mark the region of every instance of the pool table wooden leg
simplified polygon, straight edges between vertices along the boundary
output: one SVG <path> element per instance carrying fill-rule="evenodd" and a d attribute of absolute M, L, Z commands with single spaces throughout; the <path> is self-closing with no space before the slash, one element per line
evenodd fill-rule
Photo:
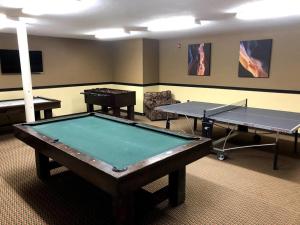
<path fill-rule="evenodd" d="M 50 177 L 50 173 L 49 158 L 46 156 L 42 154 L 37 150 L 35 150 L 36 167 L 37 175 L 39 178 L 43 180 L 48 178 Z"/>
<path fill-rule="evenodd" d="M 181 169 L 173 172 L 169 174 L 169 201 L 170 205 L 174 207 L 179 205 L 183 203 L 185 200 L 185 196 L 186 176 L 186 169 L 185 167 Z"/>
<path fill-rule="evenodd" d="M 113 221 L 115 225 L 133 225 L 135 224 L 134 217 L 134 198 L 133 193 L 129 193 L 122 195 L 114 196 L 112 201 L 113 215 Z"/>

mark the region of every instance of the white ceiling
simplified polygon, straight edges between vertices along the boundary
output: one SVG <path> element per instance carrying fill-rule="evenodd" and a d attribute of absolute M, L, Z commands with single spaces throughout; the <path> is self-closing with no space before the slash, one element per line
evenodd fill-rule
<path fill-rule="evenodd" d="M 150 20 L 163 17 L 169 16 L 192 15 L 199 19 L 214 20 L 209 23 L 190 30 L 167 32 L 144 32 L 133 38 L 140 37 L 160 39 L 212 34 L 217 34 L 231 32 L 235 32 L 263 28 L 270 28 L 278 26 L 286 26 L 296 24 L 300 24 L 300 16 L 296 16 L 269 20 L 249 21 L 238 20 L 233 16 L 227 16 L 226 12 L 247 2 L 253 2 L 253 0 L 153 0 L 149 1 L 145 0 L 97 0 L 95 5 L 91 8 L 76 14 L 60 15 L 47 15 L 33 17 L 38 19 L 38 23 L 28 27 L 28 33 L 35 35 L 62 37 L 70 37 L 84 39 L 96 39 L 92 36 L 84 34 L 98 29 L 122 27 L 136 27 Z M 4 12 L 8 16 L 13 17 L 22 16 L 21 10 L 11 9 L 0 7 L 0 12 Z M 2 29 L 0 32 L 16 32 L 12 29 Z"/>

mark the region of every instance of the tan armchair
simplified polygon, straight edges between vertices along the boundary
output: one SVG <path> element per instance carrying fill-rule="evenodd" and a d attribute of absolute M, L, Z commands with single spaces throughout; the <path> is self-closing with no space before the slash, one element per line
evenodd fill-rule
<path fill-rule="evenodd" d="M 168 90 L 167 91 L 157 92 L 148 92 L 144 93 L 144 105 L 143 103 L 144 108 L 144 112 L 147 118 L 151 120 L 163 120 L 167 119 L 167 117 L 171 119 L 177 119 L 179 115 L 172 113 L 168 113 L 155 110 L 154 109 L 154 108 L 159 106 L 172 104 L 179 103 L 181 102 L 176 100 L 175 101 L 172 97 L 171 92 L 172 91 Z"/>

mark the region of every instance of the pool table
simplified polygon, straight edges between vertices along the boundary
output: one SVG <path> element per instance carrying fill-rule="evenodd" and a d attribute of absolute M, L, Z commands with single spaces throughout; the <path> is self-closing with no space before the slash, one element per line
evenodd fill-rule
<path fill-rule="evenodd" d="M 171 206 L 177 206 L 185 201 L 185 191 L 186 165 L 191 163 L 210 153 L 211 145 L 211 139 L 173 132 L 168 130 L 124 119 L 96 113 L 81 114 L 49 119 L 32 123 L 14 125 L 15 136 L 35 149 L 37 176 L 41 179 L 46 179 L 50 177 L 50 170 L 62 165 L 111 195 L 112 201 L 114 224 L 131 225 L 135 223 L 134 200 L 137 192 L 147 195 L 153 205 L 168 199 Z M 146 192 L 142 187 L 166 175 L 169 177 L 169 185 L 153 193 Z"/>
<path fill-rule="evenodd" d="M 25 120 L 25 106 L 24 99 L 11 99 L 7 100 L 0 100 L 0 132 L 3 132 L 12 131 L 12 124 L 24 122 Z M 51 99 L 37 96 L 33 98 L 34 108 L 36 121 L 41 119 L 41 113 L 43 110 L 44 114 L 44 118 L 47 119 L 51 118 L 53 113 L 52 112 L 53 109 L 62 107 L 61 106 L 61 101 L 55 99 Z"/>
<path fill-rule="evenodd" d="M 36 96 L 38 97 L 33 97 L 35 116 L 37 120 L 41 119 L 41 111 L 44 111 L 44 117 L 47 119 L 52 117 L 52 109 L 61 107 L 61 103 L 59 100 L 42 97 Z M 0 113 L 3 114 L 15 114 L 20 113 L 24 115 L 25 115 L 25 104 L 24 99 L 10 99 L 8 100 L 1 100 L 0 103 Z"/>

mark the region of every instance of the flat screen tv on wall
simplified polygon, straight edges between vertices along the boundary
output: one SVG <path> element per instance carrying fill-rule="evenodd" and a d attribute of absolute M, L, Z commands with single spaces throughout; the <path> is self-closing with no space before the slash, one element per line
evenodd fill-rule
<path fill-rule="evenodd" d="M 2 50 L 4 49 L 0 50 L 0 58 L 1 70 L 2 74 L 20 74 L 21 72 L 19 55 L 19 51 L 17 50 Z M 40 51 L 31 51 L 29 52 L 30 60 L 31 72 L 36 74 L 44 72 L 43 71 L 43 67 L 42 52 Z"/>

